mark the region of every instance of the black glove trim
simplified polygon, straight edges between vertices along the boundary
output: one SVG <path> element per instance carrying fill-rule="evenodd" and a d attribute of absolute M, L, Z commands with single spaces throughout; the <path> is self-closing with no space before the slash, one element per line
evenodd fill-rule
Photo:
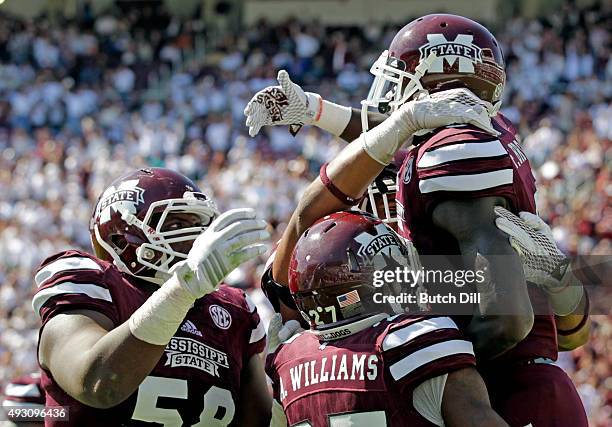
<path fill-rule="evenodd" d="M 280 302 L 281 302 L 293 310 L 297 310 L 297 307 L 288 287 L 282 285 L 275 281 L 272 276 L 272 266 L 270 266 L 264 273 L 261 280 L 261 286 L 264 293 L 274 308 L 275 312 L 280 312 Z"/>

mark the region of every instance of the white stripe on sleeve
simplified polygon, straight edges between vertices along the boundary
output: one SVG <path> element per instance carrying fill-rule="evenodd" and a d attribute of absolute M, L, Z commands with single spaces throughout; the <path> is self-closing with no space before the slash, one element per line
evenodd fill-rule
<path fill-rule="evenodd" d="M 245 294 L 245 298 L 248 306 L 249 308 L 250 313 L 253 313 L 256 309 L 256 305 L 253 301 L 249 296 L 250 295 Z"/>
<path fill-rule="evenodd" d="M 416 166 L 419 168 L 425 168 L 434 166 L 448 162 L 476 158 L 481 158 L 501 156 L 508 154 L 499 140 L 484 142 L 463 143 L 443 146 L 434 150 L 426 152 L 420 159 Z"/>
<path fill-rule="evenodd" d="M 256 328 L 252 330 L 250 338 L 249 343 L 254 343 L 260 340 L 264 337 L 265 337 L 266 333 L 263 323 L 260 320 Z"/>
<path fill-rule="evenodd" d="M 5 396 L 10 397 L 18 397 L 22 398 L 25 397 L 40 397 L 40 392 L 36 384 L 19 384 L 9 383 L 6 387 L 5 392 Z"/>
<path fill-rule="evenodd" d="M 103 268 L 90 258 L 82 257 L 69 257 L 59 259 L 43 267 L 35 276 L 35 281 L 38 287 L 39 287 L 48 279 L 60 271 L 71 270 L 78 270 L 82 269 L 91 270 L 96 270 L 101 271 Z"/>
<path fill-rule="evenodd" d="M 112 298 L 108 289 L 102 287 L 94 284 L 86 284 L 70 282 L 63 282 L 49 288 L 37 292 L 33 298 L 32 302 L 32 306 L 35 312 L 39 315 L 40 308 L 52 297 L 63 294 L 81 294 L 86 295 L 92 298 L 106 300 L 104 301 L 112 302 Z"/>
<path fill-rule="evenodd" d="M 402 328 L 394 331 L 384 338 L 382 346 L 384 352 L 402 345 L 424 334 L 440 329 L 458 329 L 456 324 L 450 317 L 440 317 L 438 318 L 426 319 Z"/>
<path fill-rule="evenodd" d="M 391 374 L 395 380 L 399 380 L 425 364 L 429 363 L 444 357 L 459 354 L 469 354 L 474 355 L 473 347 L 471 342 L 464 340 L 451 340 L 438 343 L 421 349 L 407 356 L 390 366 L 390 370 Z"/>
<path fill-rule="evenodd" d="M 424 194 L 439 191 L 455 191 L 459 192 L 476 191 L 513 183 L 513 169 L 503 169 L 489 172 L 466 175 L 441 176 L 424 179 L 419 182 L 419 190 Z"/>
<path fill-rule="evenodd" d="M 11 400 L 7 398 L 2 402 L 2 406 L 5 408 L 16 407 L 26 409 L 44 409 L 45 405 L 41 403 L 36 403 L 16 401 Z"/>

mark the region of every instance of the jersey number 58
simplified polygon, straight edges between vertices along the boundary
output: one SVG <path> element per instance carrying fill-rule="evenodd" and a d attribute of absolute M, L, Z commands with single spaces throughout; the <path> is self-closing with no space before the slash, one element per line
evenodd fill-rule
<path fill-rule="evenodd" d="M 132 416 L 132 420 L 137 420 L 155 423 L 167 427 L 178 427 L 183 425 L 183 421 L 177 409 L 157 408 L 158 398 L 163 397 L 188 400 L 188 385 L 187 380 L 171 378 L 148 376 L 139 386 L 136 405 Z M 192 424 L 192 427 L 219 426 L 227 426 L 232 421 L 235 411 L 235 407 L 230 391 L 213 386 L 203 395 L 204 405 L 197 424 Z M 218 413 L 222 414 L 220 419 L 215 417 Z M 225 410 L 219 411 L 220 407 Z"/>

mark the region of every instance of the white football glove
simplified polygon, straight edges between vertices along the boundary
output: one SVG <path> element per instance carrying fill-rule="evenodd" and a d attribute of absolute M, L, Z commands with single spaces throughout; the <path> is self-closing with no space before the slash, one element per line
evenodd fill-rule
<path fill-rule="evenodd" d="M 497 216 L 495 225 L 509 236 L 511 245 L 522 259 L 525 279 L 530 282 L 537 285 L 555 298 L 549 298 L 555 314 L 564 315 L 571 313 L 579 303 L 583 293 L 582 285 L 572 272 L 570 259 L 564 255 L 556 245 L 550 227 L 538 216 L 528 212 L 519 212 L 520 218 L 503 208 L 498 206 L 494 210 Z"/>
<path fill-rule="evenodd" d="M 292 337 L 294 335 L 305 330 L 301 327 L 299 322 L 295 320 L 290 320 L 283 324 L 281 313 L 275 313 L 272 317 L 268 326 L 266 355 L 273 353 L 277 350 L 281 343 Z"/>
<path fill-rule="evenodd" d="M 305 91 L 298 85 L 292 82 L 286 70 L 280 70 L 277 77 L 280 86 L 270 86 L 256 93 L 246 106 L 244 113 L 247 117 L 246 125 L 249 129 L 249 135 L 254 138 L 263 126 L 274 125 L 292 125 L 292 133 L 296 133 L 302 125 L 312 124 L 320 108 L 320 95 Z"/>
<path fill-rule="evenodd" d="M 177 276 L 181 285 L 191 293 L 195 298 L 199 298 L 214 291 L 228 274 L 241 264 L 267 252 L 266 247 L 262 242 L 270 238 L 270 234 L 266 229 L 267 223 L 261 219 L 257 219 L 255 211 L 249 208 L 231 210 L 221 215 L 195 240 L 186 260 L 177 263 L 170 271 Z"/>
<path fill-rule="evenodd" d="M 397 150 L 419 130 L 433 129 L 454 124 L 472 124 L 495 136 L 499 134 L 492 126 L 490 112 L 492 108 L 491 104 L 482 100 L 466 88 L 457 88 L 431 94 L 422 94 L 418 99 L 407 102 L 395 111 L 384 122 L 361 136 L 363 148 L 372 158 L 382 164 L 386 165 L 390 163 Z"/>
<path fill-rule="evenodd" d="M 415 100 L 402 105 L 399 110 L 405 109 L 404 116 L 411 119 L 413 132 L 424 129 L 433 129 L 454 124 L 472 124 L 496 136 L 500 134 L 492 126 L 490 113 L 493 109 L 492 104 L 479 98 L 467 88 L 456 88 L 430 94 L 423 94 Z"/>

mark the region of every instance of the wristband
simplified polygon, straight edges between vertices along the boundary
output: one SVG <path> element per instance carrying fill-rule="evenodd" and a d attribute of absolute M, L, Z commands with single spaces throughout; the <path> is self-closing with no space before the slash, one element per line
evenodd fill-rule
<path fill-rule="evenodd" d="M 313 124 L 322 129 L 336 136 L 340 136 L 344 131 L 348 125 L 352 116 L 352 108 L 343 106 L 324 100 L 319 95 L 319 110 L 314 120 Z"/>
<path fill-rule="evenodd" d="M 323 99 L 320 95 L 316 98 L 318 98 L 318 111 L 314 119 L 314 122 L 318 122 L 320 119 L 322 114 L 323 108 Z"/>
<path fill-rule="evenodd" d="M 175 274 L 170 279 L 151 295 L 144 304 L 137 309 L 130 317 L 128 321 L 130 330 L 133 336 L 140 340 L 154 345 L 165 346 L 174 335 L 184 319 L 187 313 L 193 305 L 195 299 L 190 292 L 183 288 Z"/>
<path fill-rule="evenodd" d="M 589 318 L 590 306 L 590 301 L 587 293 L 585 289 L 583 297 L 586 299 L 585 309 L 584 310 L 583 317 L 577 326 L 569 330 L 563 330 L 557 329 L 557 334 L 561 336 L 568 336 L 572 335 L 577 332 L 585 326 Z"/>
<path fill-rule="evenodd" d="M 326 170 L 329 163 L 324 163 L 321 167 L 319 176 L 326 189 L 332 193 L 338 200 L 344 204 L 351 206 L 356 205 L 363 197 L 354 198 L 342 192 L 339 188 L 335 186 L 328 176 Z"/>
<path fill-rule="evenodd" d="M 549 300 L 553 309 L 553 313 L 557 315 L 564 316 L 573 312 L 579 305 L 584 293 L 584 289 L 580 281 L 576 278 L 571 270 L 568 270 L 564 275 L 561 281 L 561 287 L 558 289 L 545 289 L 549 296 Z"/>

